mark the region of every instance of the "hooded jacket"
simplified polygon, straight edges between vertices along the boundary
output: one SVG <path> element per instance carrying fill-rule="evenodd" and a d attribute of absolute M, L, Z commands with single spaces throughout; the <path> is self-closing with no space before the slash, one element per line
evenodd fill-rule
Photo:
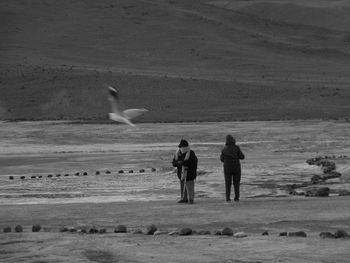
<path fill-rule="evenodd" d="M 244 155 L 240 149 L 240 147 L 236 145 L 235 140 L 231 135 L 227 135 L 229 136 L 226 136 L 226 141 L 225 146 L 222 151 L 220 157 L 221 162 L 223 162 L 224 166 L 224 170 L 225 174 L 233 174 L 239 176 L 241 175 L 241 169 L 240 160 L 242 160 L 246 157 Z"/>

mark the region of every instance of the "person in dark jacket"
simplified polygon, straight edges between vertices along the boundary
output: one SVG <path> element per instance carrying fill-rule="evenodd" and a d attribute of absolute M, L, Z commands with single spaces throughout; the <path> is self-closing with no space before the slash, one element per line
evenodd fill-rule
<path fill-rule="evenodd" d="M 198 160 L 196 156 L 194 151 L 190 149 L 188 142 L 185 140 L 181 140 L 177 150 L 172 161 L 173 166 L 177 168 L 177 175 L 179 179 L 180 183 L 181 197 L 179 203 L 186 203 L 189 201 L 190 204 L 193 204 L 194 200 L 194 194 L 195 189 L 194 180 L 196 179 L 197 171 Z"/>
<path fill-rule="evenodd" d="M 236 145 L 236 142 L 232 135 L 226 135 L 226 142 L 225 146 L 222 151 L 220 157 L 221 162 L 223 162 L 225 182 L 226 198 L 226 202 L 231 202 L 230 195 L 231 197 L 231 188 L 233 182 L 234 188 L 235 196 L 234 200 L 239 202 L 240 194 L 241 168 L 240 160 L 243 160 L 245 157 L 241 150 L 239 146 Z"/>

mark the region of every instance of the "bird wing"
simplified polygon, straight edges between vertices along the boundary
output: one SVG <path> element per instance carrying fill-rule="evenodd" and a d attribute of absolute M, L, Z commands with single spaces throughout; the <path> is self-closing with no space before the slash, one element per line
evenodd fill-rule
<path fill-rule="evenodd" d="M 123 115 L 128 119 L 130 120 L 131 119 L 143 114 L 143 113 L 148 112 L 148 110 L 143 108 L 141 109 L 128 109 L 123 111 Z"/>
<path fill-rule="evenodd" d="M 117 90 L 110 86 L 108 87 L 109 93 L 109 100 L 111 104 L 112 110 L 112 112 L 120 115 L 121 114 L 121 110 L 119 104 L 119 96 Z"/>

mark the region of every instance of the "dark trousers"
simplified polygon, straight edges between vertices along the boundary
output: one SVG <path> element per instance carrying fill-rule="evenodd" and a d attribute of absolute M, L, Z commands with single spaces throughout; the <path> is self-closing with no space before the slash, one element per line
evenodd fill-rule
<path fill-rule="evenodd" d="M 226 201 L 228 201 L 230 200 L 232 183 L 233 183 L 235 196 L 234 200 L 238 201 L 240 197 L 240 183 L 241 177 L 240 175 L 230 174 L 225 173 L 225 183 L 226 197 Z"/>
<path fill-rule="evenodd" d="M 179 179 L 180 183 L 180 188 L 181 194 L 180 192 L 181 196 L 180 194 L 181 197 L 181 200 L 188 200 L 187 195 L 187 189 L 186 189 L 184 181 L 180 180 Z"/>

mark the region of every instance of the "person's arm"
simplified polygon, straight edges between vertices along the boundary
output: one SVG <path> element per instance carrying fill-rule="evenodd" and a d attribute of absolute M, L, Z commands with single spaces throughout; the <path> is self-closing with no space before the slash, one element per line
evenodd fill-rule
<path fill-rule="evenodd" d="M 224 156 L 223 151 L 222 149 L 220 156 L 220 161 L 223 162 L 224 162 Z"/>
<path fill-rule="evenodd" d="M 245 156 L 241 150 L 239 146 L 238 148 L 238 156 L 240 160 L 244 160 L 245 158 Z"/>

